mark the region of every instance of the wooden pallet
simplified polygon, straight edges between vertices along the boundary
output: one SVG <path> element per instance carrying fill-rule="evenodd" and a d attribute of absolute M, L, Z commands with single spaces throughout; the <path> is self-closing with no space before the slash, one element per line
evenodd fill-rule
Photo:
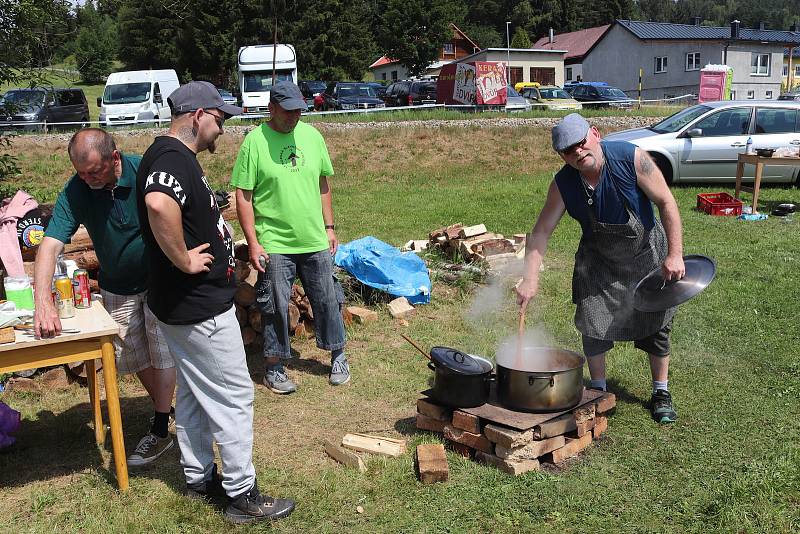
<path fill-rule="evenodd" d="M 417 402 L 416 424 L 418 429 L 442 434 L 448 447 L 462 455 L 493 466 L 510 474 L 517 475 L 540 469 L 542 462 L 559 465 L 576 456 L 607 430 L 609 415 L 616 405 L 616 399 L 613 393 L 585 390 L 581 402 L 572 410 L 550 413 L 529 413 L 513 411 L 498 405 L 493 401 L 477 408 L 450 409 L 427 397 L 420 398 Z"/>

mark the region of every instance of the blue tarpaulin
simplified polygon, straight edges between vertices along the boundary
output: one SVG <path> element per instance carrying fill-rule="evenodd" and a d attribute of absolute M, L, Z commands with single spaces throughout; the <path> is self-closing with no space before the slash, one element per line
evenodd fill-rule
<path fill-rule="evenodd" d="M 335 258 L 336 265 L 346 270 L 362 283 L 395 296 L 405 296 L 411 304 L 425 304 L 430 302 L 431 283 L 427 268 L 424 261 L 412 252 L 403 253 L 398 249 L 371 236 L 368 236 L 339 246 Z"/>

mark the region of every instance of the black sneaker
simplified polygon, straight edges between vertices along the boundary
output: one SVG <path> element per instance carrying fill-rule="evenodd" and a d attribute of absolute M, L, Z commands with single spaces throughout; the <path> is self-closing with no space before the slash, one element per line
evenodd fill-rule
<path fill-rule="evenodd" d="M 191 499 L 210 501 L 216 497 L 221 497 L 225 495 L 222 485 L 222 477 L 218 474 L 217 465 L 213 464 L 210 480 L 209 479 L 197 484 L 187 484 L 187 488 L 185 492 L 185 496 Z"/>
<path fill-rule="evenodd" d="M 653 419 L 659 423 L 674 423 L 677 419 L 677 414 L 674 409 L 671 396 L 668 391 L 658 389 L 652 395 L 650 403 L 650 408 Z"/>
<path fill-rule="evenodd" d="M 266 520 L 275 520 L 284 518 L 291 514 L 295 507 L 295 502 L 288 499 L 277 499 L 260 493 L 256 483 L 250 490 L 231 499 L 229 504 L 224 513 L 225 519 L 235 524 L 240 524 Z"/>

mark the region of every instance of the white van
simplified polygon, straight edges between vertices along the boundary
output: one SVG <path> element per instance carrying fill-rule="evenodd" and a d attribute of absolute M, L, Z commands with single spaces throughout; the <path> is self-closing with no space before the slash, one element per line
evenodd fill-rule
<path fill-rule="evenodd" d="M 99 118 L 101 126 L 106 127 L 144 123 L 161 125 L 161 121 L 169 122 L 171 113 L 166 99 L 180 86 L 175 70 L 161 70 L 128 71 L 111 73 L 107 79 L 103 95 L 97 99 L 97 105 L 101 108 Z"/>
<path fill-rule="evenodd" d="M 240 47 L 238 54 L 238 67 L 239 87 L 242 101 L 243 113 L 248 114 L 255 114 L 268 113 L 268 107 L 270 91 L 273 84 L 273 45 L 255 45 Z M 297 84 L 297 64 L 294 46 L 287 44 L 278 44 L 275 49 L 274 66 L 276 82 L 286 80 Z"/>

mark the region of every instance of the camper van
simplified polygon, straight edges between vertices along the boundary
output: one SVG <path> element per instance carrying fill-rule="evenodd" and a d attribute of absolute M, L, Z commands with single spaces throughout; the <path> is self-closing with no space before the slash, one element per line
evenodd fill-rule
<path fill-rule="evenodd" d="M 101 126 L 106 127 L 144 123 L 160 125 L 162 121 L 169 122 L 171 112 L 166 100 L 179 85 L 176 72 L 170 69 L 164 70 L 129 71 L 112 73 L 108 76 L 102 98 L 98 97 L 97 104 L 100 109 L 99 119 Z"/>
<path fill-rule="evenodd" d="M 273 83 L 273 54 L 274 60 L 275 81 L 290 81 L 297 84 L 297 64 L 294 46 L 287 44 L 277 44 L 273 53 L 273 45 L 257 45 L 240 47 L 238 55 L 238 65 L 239 87 L 244 114 L 258 114 L 267 113 L 271 87 Z"/>

